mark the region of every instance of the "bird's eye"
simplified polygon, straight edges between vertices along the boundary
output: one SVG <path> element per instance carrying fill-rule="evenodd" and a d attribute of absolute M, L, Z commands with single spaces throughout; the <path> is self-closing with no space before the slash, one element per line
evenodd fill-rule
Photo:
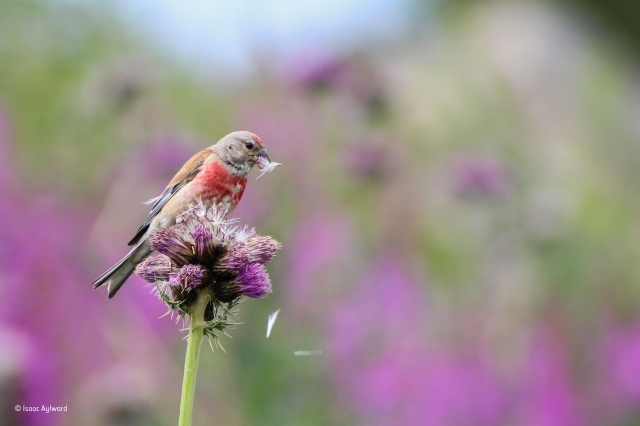
<path fill-rule="evenodd" d="M 250 142 L 246 142 L 246 144 L 245 144 L 248 149 L 253 149 L 255 145 L 253 144 L 255 143 Z"/>

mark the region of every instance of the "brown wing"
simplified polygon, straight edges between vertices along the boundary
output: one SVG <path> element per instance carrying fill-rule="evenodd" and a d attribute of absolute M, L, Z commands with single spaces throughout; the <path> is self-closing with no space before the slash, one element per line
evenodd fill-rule
<path fill-rule="evenodd" d="M 161 195 L 157 198 L 151 211 L 132 239 L 128 244 L 130 246 L 137 244 L 146 233 L 152 221 L 163 208 L 170 199 L 184 186 L 193 180 L 199 172 L 201 167 L 204 162 L 212 153 L 208 148 L 195 154 L 187 161 L 170 182 Z"/>
<path fill-rule="evenodd" d="M 192 179 L 199 170 L 200 167 L 203 163 L 213 152 L 208 148 L 193 155 L 183 166 L 172 179 L 167 186 L 167 189 L 176 185 L 183 181 L 188 179 Z"/>

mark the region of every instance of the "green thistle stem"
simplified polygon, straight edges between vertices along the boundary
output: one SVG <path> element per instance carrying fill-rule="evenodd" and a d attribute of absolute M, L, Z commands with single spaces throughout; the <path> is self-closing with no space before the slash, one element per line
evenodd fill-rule
<path fill-rule="evenodd" d="M 200 292 L 196 301 L 189 313 L 189 331 L 187 349 L 185 361 L 180 409 L 179 426 L 191 426 L 196 376 L 200 346 L 203 336 L 204 314 L 205 309 L 212 296 L 207 291 Z"/>

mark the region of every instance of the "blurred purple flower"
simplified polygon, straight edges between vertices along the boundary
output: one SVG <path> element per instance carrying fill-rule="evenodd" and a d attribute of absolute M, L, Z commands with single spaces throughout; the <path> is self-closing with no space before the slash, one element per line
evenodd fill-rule
<path fill-rule="evenodd" d="M 363 60 L 332 56 L 315 57 L 306 60 L 296 59 L 297 66 L 292 68 L 298 71 L 298 75 L 293 77 L 300 87 L 313 92 L 322 90 L 333 91 L 350 96 L 367 107 L 370 112 L 382 110 L 386 103 L 384 90 L 381 77 L 376 73 L 374 67 Z"/>
<path fill-rule="evenodd" d="M 333 330 L 330 336 L 332 352 L 339 356 L 352 361 L 361 356 L 366 356 L 367 341 L 378 340 L 393 346 L 408 344 L 410 348 L 421 347 L 423 331 L 418 328 L 426 320 L 426 301 L 423 296 L 420 284 L 401 264 L 397 255 L 391 253 L 380 257 L 362 277 L 352 293 L 336 306 L 335 311 L 329 318 L 333 318 L 335 322 L 329 327 Z"/>
<path fill-rule="evenodd" d="M 82 234 L 87 232 L 88 222 L 86 217 L 74 209 L 72 205 L 48 196 L 32 196 L 30 201 L 13 200 L 16 204 L 6 205 L 3 201 L 0 210 L 7 208 L 16 212 L 10 218 L 12 226 L 2 231 L 3 237 L 0 243 L 0 260 L 3 264 L 2 275 L 6 274 L 4 293 L 11 293 L 11 303 L 0 303 L 0 316 L 15 324 L 30 330 L 53 331 L 74 315 L 68 308 L 68 299 L 64 297 L 83 287 L 84 278 L 77 266 L 82 257 Z M 52 317 L 58 318 L 57 323 L 47 320 Z M 28 240 L 24 235 L 32 235 Z"/>
<path fill-rule="evenodd" d="M 519 379 L 520 387 L 516 409 L 516 424 L 525 425 L 574 426 L 585 424 L 585 419 L 580 415 L 578 397 L 574 391 L 571 376 L 570 360 L 563 339 L 552 330 L 542 328 L 534 337 L 528 359 L 522 375 Z"/>
<path fill-rule="evenodd" d="M 285 293 L 290 299 L 290 304 L 302 311 L 307 311 L 311 301 L 315 299 L 315 293 L 327 287 L 326 282 L 329 277 L 329 265 L 333 265 L 331 270 L 335 270 L 338 262 L 348 256 L 351 251 L 351 238 L 352 230 L 350 225 L 345 219 L 329 215 L 316 215 L 311 217 L 302 219 L 293 230 L 287 244 L 291 249 L 287 251 L 288 256 L 285 260 L 285 285 L 287 289 Z"/>
<path fill-rule="evenodd" d="M 197 264 L 188 264 L 181 267 L 177 273 L 169 277 L 169 283 L 172 288 L 176 287 L 185 289 L 188 291 L 195 289 L 205 284 L 207 279 L 209 278 L 209 273 L 208 269 L 201 265 Z M 158 274 L 151 280 L 154 281 L 158 280 Z M 149 266 L 145 264 L 145 267 L 140 268 L 141 270 Z"/>
<path fill-rule="evenodd" d="M 364 275 L 353 293 L 342 301 L 331 313 L 330 351 L 333 355 L 336 388 L 342 390 L 353 404 L 363 424 L 380 425 L 395 424 L 428 425 L 458 424 L 471 425 L 496 425 L 504 418 L 507 406 L 507 390 L 488 363 L 480 356 L 448 354 L 430 349 L 422 328 L 426 320 L 426 302 L 421 294 L 420 283 L 395 254 L 383 255 Z"/>
<path fill-rule="evenodd" d="M 351 377 L 352 398 L 359 410 L 365 424 L 378 425 L 397 424 L 438 426 L 451 424 L 492 426 L 500 423 L 506 416 L 507 391 L 490 367 L 478 360 L 463 360 L 453 355 L 438 355 L 425 351 L 412 351 L 394 350 L 382 355 L 379 359 L 359 368 Z"/>
<path fill-rule="evenodd" d="M 349 61 L 343 58 L 329 57 L 321 58 L 316 57 L 310 60 L 298 64 L 302 66 L 297 67 L 298 72 L 297 81 L 301 86 L 312 90 L 319 89 L 334 89 L 351 82 L 354 78 L 354 71 L 351 67 Z"/>
<path fill-rule="evenodd" d="M 607 406 L 614 415 L 622 417 L 627 413 L 635 411 L 640 403 L 640 322 L 631 326 L 623 327 L 618 326 L 610 330 L 599 346 L 601 349 L 598 357 L 601 365 L 598 378 L 598 387 L 600 391 L 597 396 L 599 400 L 605 401 Z"/>
<path fill-rule="evenodd" d="M 375 180 L 380 179 L 391 173 L 396 165 L 398 149 L 400 144 L 379 133 L 373 133 L 364 140 L 346 146 L 340 157 L 343 159 L 343 166 L 350 177 L 359 180 Z"/>
<path fill-rule="evenodd" d="M 237 277 L 232 281 L 220 287 L 216 294 L 219 300 L 226 303 L 230 302 L 243 295 L 253 298 L 262 298 L 270 294 L 272 290 L 270 280 L 266 270 L 263 264 L 255 263 L 250 263 L 241 269 Z"/>
<path fill-rule="evenodd" d="M 476 157 L 464 156 L 455 160 L 453 164 L 454 189 L 456 193 L 462 196 L 473 195 L 478 195 L 490 198 L 499 198 L 505 196 L 509 191 L 512 185 L 511 176 L 511 172 L 505 163 L 498 159 L 493 157 Z"/>

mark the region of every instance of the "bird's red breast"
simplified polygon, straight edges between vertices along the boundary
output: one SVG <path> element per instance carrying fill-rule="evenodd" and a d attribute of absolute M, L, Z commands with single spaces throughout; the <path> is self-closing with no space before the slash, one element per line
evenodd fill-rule
<path fill-rule="evenodd" d="M 234 209 L 240 200 L 244 191 L 247 181 L 246 177 L 241 177 L 232 173 L 222 164 L 218 161 L 212 161 L 205 164 L 194 180 L 190 184 L 189 191 L 194 198 L 199 198 L 204 201 L 208 201 L 214 204 L 230 204 L 230 210 Z"/>

